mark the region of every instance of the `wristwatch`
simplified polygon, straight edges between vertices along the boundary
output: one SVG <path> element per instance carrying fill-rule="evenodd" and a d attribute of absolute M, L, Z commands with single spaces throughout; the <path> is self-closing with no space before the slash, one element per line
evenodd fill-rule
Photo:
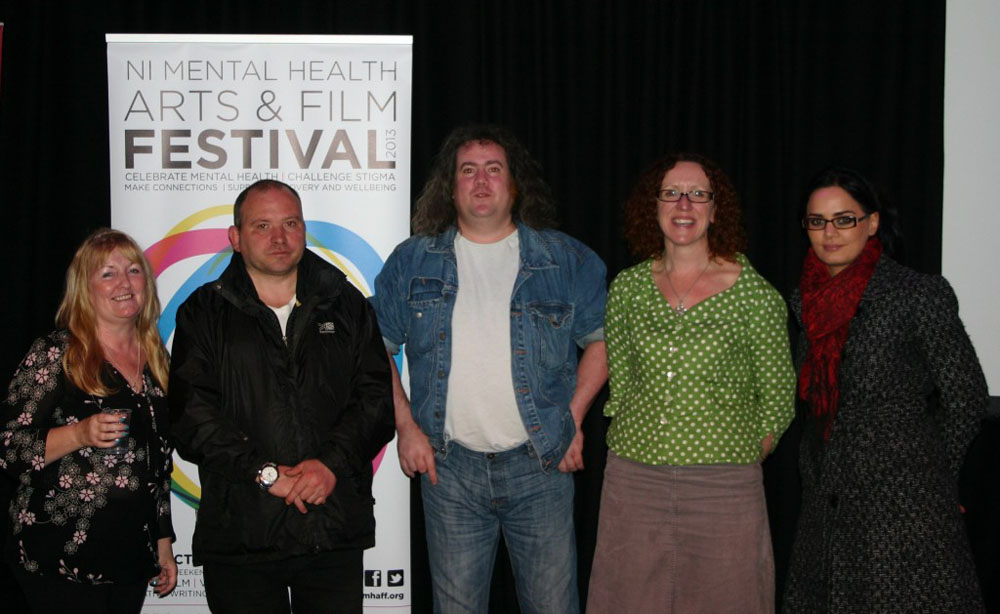
<path fill-rule="evenodd" d="M 272 462 L 265 462 L 257 472 L 257 483 L 262 490 L 267 491 L 272 487 L 279 477 L 279 473 L 277 465 Z"/>

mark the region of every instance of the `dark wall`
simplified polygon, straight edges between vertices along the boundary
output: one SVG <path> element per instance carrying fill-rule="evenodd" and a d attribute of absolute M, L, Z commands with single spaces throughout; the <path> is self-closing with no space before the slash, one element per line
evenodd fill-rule
<path fill-rule="evenodd" d="M 413 194 L 417 193 L 441 139 L 457 123 L 486 120 L 510 125 L 541 161 L 559 202 L 563 229 L 592 246 L 605 260 L 612 275 L 629 264 L 621 234 L 621 203 L 635 177 L 649 161 L 669 150 L 692 150 L 714 157 L 728 171 L 741 194 L 751 242 L 750 256 L 757 268 L 783 292 L 794 287 L 805 244 L 799 225 L 802 186 L 810 175 L 830 162 L 855 166 L 870 175 L 901 209 L 906 248 L 902 260 L 923 271 L 939 271 L 943 144 L 944 0 L 914 3 L 840 0 L 564 1 L 447 2 L 443 1 L 257 1 L 167 2 L 136 0 L 125 2 L 8 2 L 0 7 L 5 24 L 0 109 L 0 208 L 5 226 L 3 326 L 0 338 L 0 373 L 11 373 L 33 337 L 50 328 L 66 266 L 76 245 L 93 228 L 110 223 L 105 33 L 217 33 L 410 34 L 414 35 Z M 793 446 L 784 442 L 768 469 L 779 576 L 792 530 L 797 490 Z M 587 422 L 589 470 L 578 478 L 582 574 L 587 578 L 603 459 L 604 420 L 594 411 Z M 510 609 L 509 585 L 495 595 L 496 611 Z M 426 587 L 415 587 L 415 612 L 426 606 Z M 414 568 L 419 575 L 421 545 L 414 543 Z"/>
<path fill-rule="evenodd" d="M 696 150 L 719 160 L 741 192 L 751 241 L 750 255 L 758 269 L 783 291 L 794 285 L 805 242 L 798 226 L 801 186 L 819 167 L 835 162 L 858 166 L 884 187 L 902 209 L 909 263 L 925 271 L 939 270 L 943 134 L 944 2 L 787 1 L 523 2 L 265 2 L 230 0 L 207 2 L 133 2 L 77 3 L 10 2 L 0 10 L 5 27 L 0 114 L 3 209 L 11 257 L 3 259 L 7 296 L 0 368 L 10 371 L 33 336 L 49 326 L 61 288 L 61 277 L 75 245 L 93 228 L 109 222 L 108 138 L 105 32 L 221 33 L 378 33 L 414 35 L 413 190 L 416 194 L 441 139 L 455 124 L 476 119 L 509 124 L 541 161 L 559 202 L 563 228 L 589 244 L 605 259 L 612 275 L 629 263 L 621 236 L 621 203 L 636 175 L 654 158 L 669 150 Z"/>

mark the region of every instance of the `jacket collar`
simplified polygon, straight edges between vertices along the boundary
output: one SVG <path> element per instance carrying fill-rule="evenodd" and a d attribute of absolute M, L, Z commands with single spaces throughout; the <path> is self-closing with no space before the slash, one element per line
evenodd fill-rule
<path fill-rule="evenodd" d="M 300 303 L 305 302 L 314 295 L 324 295 L 330 299 L 340 294 L 347 277 L 340 271 L 327 263 L 308 249 L 306 249 L 298 266 L 297 275 L 296 297 Z M 235 251 L 227 268 L 213 285 L 214 288 L 240 307 L 246 307 L 252 304 L 262 305 L 252 280 L 247 271 L 242 255 Z"/>
<path fill-rule="evenodd" d="M 875 268 L 862 296 L 861 301 L 865 302 L 877 300 L 895 287 L 894 278 L 901 267 L 898 263 L 887 255 L 883 254 L 876 264 Z"/>
<path fill-rule="evenodd" d="M 549 248 L 539 231 L 532 228 L 518 221 L 516 225 L 518 234 L 520 258 L 524 267 L 531 269 L 541 269 L 555 266 L 555 261 Z M 449 254 L 454 258 L 454 242 L 458 231 L 457 226 L 453 225 L 440 234 L 432 236 L 427 248 L 427 252 Z"/>

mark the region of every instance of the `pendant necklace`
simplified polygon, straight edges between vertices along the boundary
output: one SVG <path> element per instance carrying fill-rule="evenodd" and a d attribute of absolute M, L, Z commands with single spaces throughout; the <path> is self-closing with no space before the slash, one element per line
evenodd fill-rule
<path fill-rule="evenodd" d="M 105 353 L 108 360 L 121 374 L 125 379 L 130 388 L 135 392 L 141 392 L 142 386 L 142 382 L 141 375 L 142 371 L 141 360 L 141 345 L 137 340 L 137 361 L 134 379 L 129 377 L 125 370 L 114 359 L 110 350 L 110 346 L 105 346 Z M 137 390 L 133 382 L 138 382 L 139 390 Z"/>
<path fill-rule="evenodd" d="M 671 290 L 678 298 L 677 306 L 672 308 L 677 316 L 682 316 L 689 310 L 684 305 L 684 300 L 690 293 L 694 287 L 710 266 L 711 260 L 710 258 L 705 266 L 692 283 L 684 294 L 680 295 L 672 284 L 669 272 L 668 274 L 664 268 L 665 277 Z"/>

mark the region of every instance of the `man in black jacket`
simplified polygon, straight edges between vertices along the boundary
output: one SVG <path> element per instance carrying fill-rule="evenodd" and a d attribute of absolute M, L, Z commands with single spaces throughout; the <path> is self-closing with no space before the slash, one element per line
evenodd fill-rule
<path fill-rule="evenodd" d="M 170 377 L 170 400 L 175 442 L 180 456 L 198 465 L 202 496 L 193 539 L 194 564 L 203 566 L 208 603 L 213 612 L 287 612 L 289 588 L 294 611 L 325 612 L 362 612 L 363 550 L 374 545 L 372 459 L 393 436 L 393 408 L 389 365 L 372 308 L 341 272 L 305 248 L 305 227 L 299 195 L 288 184 L 264 179 L 246 188 L 237 198 L 229 238 L 235 254 L 219 279 L 196 290 L 178 310 Z"/>

